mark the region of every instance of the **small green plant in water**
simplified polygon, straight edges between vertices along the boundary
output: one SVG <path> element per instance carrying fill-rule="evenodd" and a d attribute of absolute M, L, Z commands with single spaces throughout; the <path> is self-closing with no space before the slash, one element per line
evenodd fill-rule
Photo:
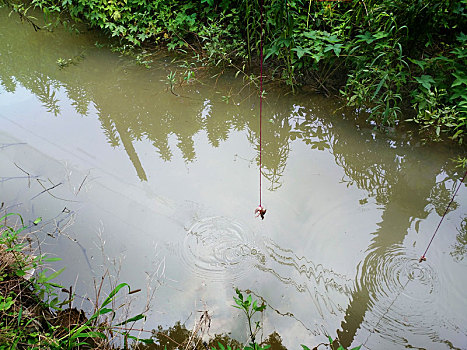
<path fill-rule="evenodd" d="M 271 345 L 266 345 L 262 348 L 256 341 L 256 335 L 261 327 L 259 321 L 254 322 L 254 328 L 253 325 L 253 316 L 258 312 L 263 312 L 267 306 L 263 302 L 259 307 L 257 299 L 253 301 L 250 293 L 246 299 L 238 288 L 236 289 L 237 297 L 233 297 L 236 304 L 234 307 L 239 309 L 243 311 L 247 318 L 250 336 L 251 342 L 249 346 L 245 346 L 244 350 L 263 350 L 268 349 Z"/>
<path fill-rule="evenodd" d="M 77 55 L 72 58 L 65 59 L 60 57 L 60 58 L 57 59 L 56 63 L 59 67 L 61 69 L 65 68 L 71 65 L 75 65 L 85 58 L 85 54 L 84 56 L 84 52 L 81 53 Z"/>
<path fill-rule="evenodd" d="M 175 85 L 177 80 L 176 79 L 176 72 L 172 72 L 172 70 L 167 76 L 166 84 L 169 85 L 169 86 L 171 93 L 177 96 L 179 96 L 178 94 L 174 92 L 174 85 Z"/>
<path fill-rule="evenodd" d="M 151 58 L 151 53 L 150 53 L 143 51 L 135 56 L 136 62 L 140 65 L 144 66 L 147 69 L 151 68 L 151 63 L 153 63 L 153 61 Z"/>
<path fill-rule="evenodd" d="M 186 72 L 185 70 L 184 81 L 184 82 L 188 84 L 193 82 L 195 79 L 195 72 L 191 70 L 187 70 Z"/>

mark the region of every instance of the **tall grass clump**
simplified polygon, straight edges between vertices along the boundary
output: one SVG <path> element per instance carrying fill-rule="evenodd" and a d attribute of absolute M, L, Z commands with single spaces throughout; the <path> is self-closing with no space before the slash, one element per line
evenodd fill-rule
<path fill-rule="evenodd" d="M 42 220 L 38 219 L 26 226 L 20 214 L 11 213 L 0 217 L 0 349 L 114 349 L 117 335 L 127 348 L 128 340 L 147 342 L 152 340 L 139 339 L 131 334 L 133 323 L 145 317 L 141 314 L 127 318 L 120 322 L 116 322 L 116 297 L 129 287 L 125 282 L 117 285 L 102 302 L 98 301 L 95 310 L 88 319 L 84 311 L 72 307 L 74 294 L 53 281 L 64 269 L 53 271 L 44 267 L 47 263 L 59 260 L 37 252 L 32 243 L 31 229 Z M 68 298 L 60 302 L 58 294 L 63 291 L 68 292 Z"/>

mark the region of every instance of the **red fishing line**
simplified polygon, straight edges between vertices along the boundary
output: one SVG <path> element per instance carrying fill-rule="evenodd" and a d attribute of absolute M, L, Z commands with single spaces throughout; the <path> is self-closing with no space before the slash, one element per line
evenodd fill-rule
<path fill-rule="evenodd" d="M 436 235 L 451 205 L 454 200 L 455 196 L 456 196 L 458 191 L 463 183 L 467 175 L 467 171 L 466 171 L 451 199 L 451 200 L 447 206 L 444 213 L 433 234 L 425 251 L 419 260 L 420 263 L 424 261 L 426 261 L 426 255 L 430 247 L 432 242 Z"/>
<path fill-rule="evenodd" d="M 259 115 L 259 168 L 259 206 L 255 210 L 255 214 L 263 219 L 266 211 L 262 206 L 262 111 L 263 89 L 263 0 L 260 0 L 260 17 L 261 15 L 260 24 L 260 92 Z"/>

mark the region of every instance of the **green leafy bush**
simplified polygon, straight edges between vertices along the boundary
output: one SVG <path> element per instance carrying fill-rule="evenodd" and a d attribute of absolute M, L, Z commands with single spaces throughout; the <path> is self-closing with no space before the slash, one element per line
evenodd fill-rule
<path fill-rule="evenodd" d="M 218 65 L 223 64 L 235 66 L 249 77 L 248 67 L 257 67 L 261 40 L 264 45 L 264 56 L 269 78 L 281 79 L 294 89 L 298 85 L 308 84 L 328 95 L 340 92 L 349 105 L 370 110 L 370 118 L 379 127 L 395 125 L 402 119 L 402 108 L 413 107 L 416 115 L 412 120 L 431 132 L 435 139 L 445 134 L 462 143 L 466 132 L 467 88 L 466 40 L 467 34 L 467 0 L 353 0 L 349 1 L 279 0 L 264 1 L 256 0 L 172 0 L 31 0 L 32 5 L 42 10 L 51 23 L 56 23 L 56 18 L 71 17 L 103 30 L 121 41 L 122 45 L 165 45 L 169 50 L 192 51 L 203 62 Z M 24 17 L 28 9 L 15 0 L 0 0 Z"/>
<path fill-rule="evenodd" d="M 412 100 L 417 113 L 414 121 L 420 124 L 425 128 L 429 128 L 434 129 L 438 138 L 442 131 L 449 133 L 452 139 L 457 140 L 462 143 L 467 130 L 467 35 L 462 33 L 457 36 L 457 46 L 453 48 L 450 46 L 446 47 L 441 53 L 426 58 L 422 60 L 411 60 L 420 68 L 422 75 L 413 77 L 417 83 L 416 89 L 412 92 Z M 442 72 L 445 74 L 438 74 Z"/>

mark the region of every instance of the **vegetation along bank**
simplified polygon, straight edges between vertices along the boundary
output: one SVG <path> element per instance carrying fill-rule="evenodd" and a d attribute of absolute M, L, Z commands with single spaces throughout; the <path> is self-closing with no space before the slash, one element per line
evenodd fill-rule
<path fill-rule="evenodd" d="M 234 307 L 241 310 L 249 335 L 248 344 L 244 345 L 233 339 L 227 333 L 211 336 L 208 344 L 205 339 L 211 323 L 211 317 L 207 310 L 203 312 L 190 331 L 178 322 L 172 327 L 149 331 L 141 328 L 141 323 L 136 323 L 146 318 L 143 313 L 133 314 L 121 311 L 130 305 L 129 295 L 141 292 L 141 290 L 132 290 L 127 283 L 110 282 L 112 289 L 107 295 L 104 290 L 106 279 L 110 278 L 107 273 L 95 284 L 96 294 L 93 300 L 87 299 L 92 306 L 89 315 L 74 306 L 77 302 L 73 287 L 65 288 L 53 281 L 66 269 L 52 270 L 47 265 L 61 258 L 52 258 L 41 252 L 40 245 L 37 241 L 37 234 L 40 230 L 41 217 L 27 223 L 18 213 L 8 213 L 0 217 L 0 350 L 33 349 L 65 350 L 94 349 L 110 350 L 114 349 L 155 350 L 197 349 L 216 350 L 285 350 L 280 336 L 275 332 L 259 342 L 259 332 L 263 326 L 259 315 L 268 307 L 264 300 L 254 300 L 250 291 L 235 290 Z M 336 339 L 328 336 L 328 341 L 320 344 L 331 349 L 345 350 Z M 306 345 L 302 345 L 303 350 L 311 350 Z M 351 350 L 358 350 L 362 346 L 357 346 Z M 0 203 L 1 211 L 5 203 Z"/>
<path fill-rule="evenodd" d="M 396 125 L 400 121 L 410 119 L 428 131 L 434 140 L 447 137 L 464 144 L 467 127 L 467 0 L 410 0 L 294 1 L 274 0 L 261 2 L 250 0 L 239 1 L 217 0 L 167 1 L 141 0 L 33 0 L 26 3 L 9 0 L 0 0 L 27 21 L 35 23 L 27 10 L 31 8 L 41 8 L 49 24 L 44 29 L 51 29 L 56 22 L 82 21 L 118 39 L 122 45 L 161 47 L 196 55 L 200 62 L 214 65 L 231 66 L 248 75 L 258 71 L 260 39 L 263 32 L 264 52 L 268 80 L 281 80 L 294 89 L 303 86 L 310 86 L 327 95 L 341 95 L 351 107 L 371 109 L 370 119 L 380 127 Z M 31 226 L 23 223 L 16 228 L 6 223 L 7 217 L 0 219 L 0 283 L 0 348 L 44 348 L 63 349 L 113 346 L 112 339 L 116 333 L 122 336 L 124 349 L 133 336 L 130 331 L 134 322 L 145 317 L 141 314 L 114 322 L 113 302 L 124 292 L 133 292 L 125 283 L 117 285 L 109 295 L 96 303 L 95 311 L 88 318 L 79 310 L 72 308 L 73 292 L 51 282 L 60 272 L 40 271 L 41 266 L 51 260 L 44 256 L 23 254 L 31 242 L 21 233 Z M 246 315 L 252 342 L 247 349 L 260 349 L 263 345 L 255 344 L 253 314 L 263 312 L 264 307 L 238 292 L 234 302 Z M 70 295 L 66 300 L 57 298 L 59 292 Z M 409 107 L 413 111 L 409 118 L 405 112 Z M 39 271 L 33 277 L 30 273 L 33 269 Z"/>
<path fill-rule="evenodd" d="M 183 0 L 35 0 L 25 3 L 14 0 L 0 0 L 29 21 L 27 9 L 34 7 L 42 10 L 51 28 L 55 22 L 82 21 L 92 27 L 99 28 L 111 36 L 117 38 L 122 46 L 158 46 L 196 55 L 199 62 L 234 67 L 249 76 L 250 72 L 258 72 L 260 39 L 263 31 L 264 56 L 268 80 L 282 80 L 294 89 L 300 86 L 310 86 L 323 93 L 343 96 L 348 105 L 371 112 L 369 119 L 378 127 L 393 126 L 404 120 L 415 122 L 434 140 L 448 137 L 460 143 L 464 142 L 467 131 L 467 0 L 350 0 L 346 1 L 302 0 Z"/>

